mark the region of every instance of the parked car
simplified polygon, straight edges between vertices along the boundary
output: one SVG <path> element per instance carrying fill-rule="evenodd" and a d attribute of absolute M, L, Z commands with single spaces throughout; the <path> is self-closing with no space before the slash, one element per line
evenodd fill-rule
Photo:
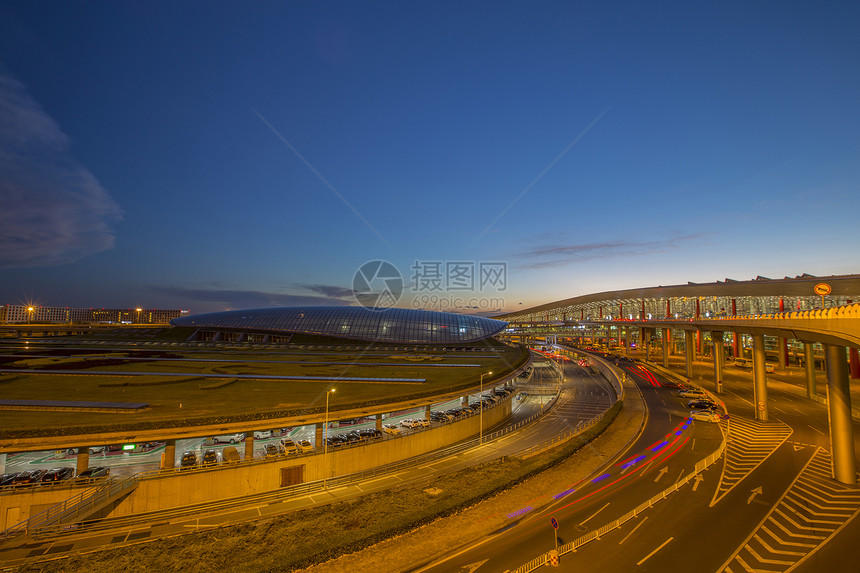
<path fill-rule="evenodd" d="M 377 439 L 382 437 L 383 433 L 375 428 L 369 428 L 365 429 L 359 430 L 359 434 L 366 439 L 369 440 Z"/>
<path fill-rule="evenodd" d="M 751 359 L 741 358 L 735 358 L 733 365 L 740 368 L 753 368 L 753 362 Z"/>
<path fill-rule="evenodd" d="M 281 452 L 275 444 L 268 443 L 270 444 L 266 444 L 263 450 L 264 457 L 268 459 L 272 459 L 276 458 L 280 456 Z"/>
<path fill-rule="evenodd" d="M 288 438 L 283 438 L 280 442 L 282 450 L 285 455 L 290 455 L 299 453 L 299 449 L 294 441 Z"/>
<path fill-rule="evenodd" d="M 687 405 L 689 408 L 696 409 L 715 409 L 719 406 L 714 402 L 707 399 L 695 399 L 689 401 Z"/>
<path fill-rule="evenodd" d="M 42 483 L 46 483 L 62 481 L 70 479 L 74 477 L 75 469 L 71 467 L 59 467 L 50 469 L 42 475 L 39 481 Z"/>
<path fill-rule="evenodd" d="M 238 463 L 240 460 L 240 456 L 235 446 L 228 446 L 223 449 L 221 453 L 222 457 L 222 462 L 227 464 L 234 463 Z"/>
<path fill-rule="evenodd" d="M 295 443 L 298 450 L 302 453 L 306 453 L 313 452 L 314 448 L 313 444 L 308 440 L 301 440 Z"/>
<path fill-rule="evenodd" d="M 357 432 L 351 432 L 344 434 L 339 434 L 338 437 L 342 440 L 344 444 L 351 444 L 358 443 L 360 440 L 359 436 Z"/>
<path fill-rule="evenodd" d="M 19 486 L 37 483 L 45 472 L 45 470 L 38 469 L 40 470 L 30 470 L 18 473 L 10 485 L 14 485 Z"/>
<path fill-rule="evenodd" d="M 203 454 L 201 462 L 203 466 L 217 465 L 219 463 L 218 456 L 217 452 L 212 449 L 207 449 Z"/>
<path fill-rule="evenodd" d="M 15 471 L 14 473 L 8 473 L 0 475 L 0 487 L 4 486 L 11 485 L 14 480 L 19 474 Z"/>
<path fill-rule="evenodd" d="M 272 431 L 270 430 L 264 430 L 260 431 L 255 431 L 253 434 L 254 438 L 260 440 L 264 439 L 268 439 L 272 437 Z"/>
<path fill-rule="evenodd" d="M 420 425 L 416 420 L 410 419 L 405 419 L 400 422 L 400 425 L 405 427 L 412 428 L 420 427 Z"/>
<path fill-rule="evenodd" d="M 421 419 L 416 419 L 415 421 L 419 426 L 420 427 L 428 427 L 431 425 L 430 421 L 424 418 L 419 418 Z"/>
<path fill-rule="evenodd" d="M 110 468 L 105 466 L 93 466 L 84 470 L 77 476 L 76 481 L 81 482 L 89 481 L 108 476 L 110 472 Z"/>
<path fill-rule="evenodd" d="M 197 466 L 197 457 L 195 451 L 187 451 L 182 454 L 180 461 L 180 470 L 189 469 Z"/>
<path fill-rule="evenodd" d="M 245 437 L 243 433 L 238 433 L 234 434 L 217 436 L 213 439 L 217 442 L 222 443 L 228 443 L 232 444 L 239 443 L 244 441 Z"/>
<path fill-rule="evenodd" d="M 340 436 L 334 435 L 336 436 L 330 436 L 325 439 L 325 443 L 328 449 L 332 448 L 336 448 L 344 446 L 347 442 L 343 440 Z"/>
<path fill-rule="evenodd" d="M 390 435 L 400 435 L 401 433 L 400 429 L 396 426 L 392 424 L 384 424 L 383 427 L 383 432 L 384 432 Z"/>
<path fill-rule="evenodd" d="M 721 417 L 719 413 L 709 410 L 693 410 L 690 415 L 692 419 L 699 421 L 703 421 L 715 423 L 720 421 Z"/>

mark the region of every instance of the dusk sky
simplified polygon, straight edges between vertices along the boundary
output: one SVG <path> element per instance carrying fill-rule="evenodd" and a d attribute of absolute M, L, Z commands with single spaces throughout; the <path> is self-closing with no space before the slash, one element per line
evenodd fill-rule
<path fill-rule="evenodd" d="M 431 295 L 459 301 L 457 310 L 493 314 L 600 291 L 713 280 L 858 273 L 860 234 L 860 4 L 792 2 L 657 3 L 653 2 L 49 2 L 4 0 L 0 5 L 0 304 L 36 303 L 45 306 L 180 308 L 195 312 L 299 304 L 352 304 L 353 275 L 366 261 L 389 260 L 402 274 L 406 288 L 397 306 L 413 306 L 414 296 Z M 474 289 L 415 289 L 411 279 L 437 265 L 474 264 Z M 506 263 L 506 281 L 478 289 L 480 264 Z"/>

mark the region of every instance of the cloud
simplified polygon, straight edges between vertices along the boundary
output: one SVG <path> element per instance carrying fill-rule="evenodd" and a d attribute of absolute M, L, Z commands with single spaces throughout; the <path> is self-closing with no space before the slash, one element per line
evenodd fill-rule
<path fill-rule="evenodd" d="M 333 285 L 311 284 L 298 284 L 297 286 L 328 297 L 339 298 L 352 298 L 355 292 L 351 289 Z"/>
<path fill-rule="evenodd" d="M 70 153 L 70 141 L 57 124 L 27 92 L 25 87 L 15 79 L 0 74 L 0 268 L 52 266 L 71 263 L 84 257 L 114 248 L 113 224 L 122 219 L 122 210 L 88 169 L 77 161 Z"/>
<path fill-rule="evenodd" d="M 300 295 L 259 291 L 223 289 L 196 289 L 177 286 L 162 286 L 150 286 L 150 290 L 158 294 L 174 298 L 186 302 L 205 307 L 242 308 L 285 306 L 337 305 L 348 305 L 349 301 L 326 296 Z"/>
<path fill-rule="evenodd" d="M 603 259 L 666 252 L 680 247 L 681 243 L 698 239 L 705 235 L 694 234 L 661 241 L 620 241 L 597 243 L 590 243 L 571 245 L 557 245 L 537 247 L 528 251 L 516 254 L 515 257 L 530 261 L 520 266 L 529 269 L 536 269 L 556 267 L 599 258 Z"/>

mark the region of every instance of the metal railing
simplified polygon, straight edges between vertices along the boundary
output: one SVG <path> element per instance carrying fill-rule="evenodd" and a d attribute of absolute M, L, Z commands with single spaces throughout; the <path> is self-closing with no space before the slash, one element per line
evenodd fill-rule
<path fill-rule="evenodd" d="M 623 525 L 660 501 L 665 499 L 671 494 L 677 491 L 719 459 L 722 455 L 726 447 L 726 434 L 724 433 L 722 442 L 718 449 L 708 456 L 696 463 L 693 471 L 667 488 L 620 517 L 595 530 L 591 531 L 568 543 L 558 547 L 558 555 L 560 556 L 573 551 L 582 546 Z M 550 552 L 546 552 L 516 569 L 512 573 L 529 573 L 549 563 Z"/>
<path fill-rule="evenodd" d="M 411 458 L 346 475 L 289 486 L 273 491 L 234 498 L 115 518 L 103 519 L 83 527 L 75 522 L 74 516 L 84 515 L 93 510 L 97 504 L 134 487 L 141 480 L 162 477 L 177 470 L 161 470 L 136 475 L 121 482 L 112 481 L 96 490 L 105 492 L 97 496 L 95 491 L 85 499 L 77 496 L 5 531 L 0 533 L 0 540 L 22 533 L 37 537 L 58 536 L 67 534 L 108 529 L 152 522 L 154 518 L 163 521 L 184 516 L 223 510 L 246 505 L 250 502 L 262 502 L 287 499 L 322 491 L 333 486 L 347 486 L 377 476 L 413 468 L 418 464 L 433 461 L 451 456 L 500 438 L 534 422 L 546 414 L 558 402 L 559 395 L 558 391 L 542 410 L 516 423 L 484 435 L 482 440 L 476 437 L 448 447 Z M 536 445 L 508 454 L 515 457 L 526 457 L 552 448 L 597 424 L 605 416 L 605 411 L 591 419 L 580 422 L 575 428 Z M 262 463 L 271 460 L 255 459 L 240 463 Z M 516 393 L 504 398 L 512 400 Z M 112 488 L 110 484 L 116 484 L 118 488 Z"/>
<path fill-rule="evenodd" d="M 159 511 L 102 520 L 86 526 L 87 532 L 150 522 L 155 517 L 161 520 L 197 514 L 204 510 L 210 512 L 245 505 L 251 501 L 262 502 L 300 496 L 322 491 L 329 487 L 350 485 L 378 476 L 412 468 L 416 465 L 448 457 L 476 447 L 504 436 L 536 421 L 548 412 L 559 398 L 557 392 L 542 410 L 516 423 L 484 435 L 482 442 L 476 437 L 448 447 L 404 460 L 346 475 L 289 486 L 273 491 Z M 36 537 L 55 536 L 79 532 L 83 529 L 71 519 L 72 515 L 84 515 L 100 502 L 93 494 L 85 499 L 78 495 L 0 533 L 1 540 L 23 533 Z M 136 484 L 141 480 L 161 477 L 178 470 L 170 469 L 139 474 L 122 481 Z M 559 440 L 549 440 L 539 445 L 542 451 L 558 444 Z M 98 497 L 102 500 L 107 499 L 116 494 L 115 489 Z M 240 463 L 263 463 L 272 460 L 254 459 Z M 602 415 L 585 422 L 593 426 Z M 510 455 L 521 457 L 523 450 Z M 578 426 L 584 431 L 587 427 L 582 423 Z M 512 400 L 516 392 L 504 399 Z M 102 486 L 99 490 L 109 490 L 108 486 Z"/>
<path fill-rule="evenodd" d="M 99 505 L 136 487 L 138 481 L 138 476 L 133 476 L 122 480 L 105 480 L 94 489 L 90 489 L 57 504 L 5 530 L 0 533 L 0 540 L 4 540 L 20 534 L 30 535 L 30 534 L 53 526 L 61 527 L 65 524 L 73 523 L 82 517 L 89 515 L 99 507 Z"/>

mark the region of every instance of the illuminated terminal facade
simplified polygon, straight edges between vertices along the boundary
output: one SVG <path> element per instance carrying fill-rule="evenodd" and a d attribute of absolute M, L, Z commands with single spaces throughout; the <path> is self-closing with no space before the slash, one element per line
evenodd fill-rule
<path fill-rule="evenodd" d="M 799 276 L 774 279 L 760 276 L 746 281 L 727 279 L 710 283 L 688 283 L 684 285 L 648 287 L 591 294 L 566 299 L 501 316 L 510 323 L 509 334 L 522 334 L 540 325 L 553 325 L 558 333 L 569 332 L 570 337 L 582 343 L 601 341 L 610 346 L 656 343 L 664 337 L 669 337 L 669 351 L 674 352 L 685 344 L 683 329 L 649 328 L 641 322 L 634 329 L 627 326 L 629 322 L 669 319 L 729 318 L 735 316 L 761 316 L 842 306 L 860 301 L 860 275 L 837 275 L 822 277 L 804 274 Z M 800 357 L 803 352 L 803 342 L 766 336 L 766 345 L 769 351 L 776 352 L 782 366 L 791 356 Z M 736 358 L 747 356 L 752 352 L 752 336 L 734 332 L 730 342 L 732 355 Z M 711 336 L 706 331 L 696 334 L 695 348 L 698 353 L 708 352 L 706 342 Z M 851 348 L 852 376 L 860 376 L 860 360 L 856 349 Z"/>
<path fill-rule="evenodd" d="M 535 307 L 500 317 L 513 323 L 622 320 L 642 320 L 672 318 L 718 317 L 740 315 L 755 315 L 816 309 L 860 302 L 860 274 L 820 277 L 804 274 L 791 278 L 773 279 L 761 277 L 746 281 L 727 279 L 710 283 L 689 283 L 681 285 L 649 287 L 606 292 L 575 297 Z"/>
<path fill-rule="evenodd" d="M 193 336 L 199 340 L 285 342 L 295 335 L 313 335 L 343 339 L 401 344 L 452 344 L 476 342 L 502 332 L 508 323 L 498 320 L 452 313 L 396 308 L 370 308 L 355 306 L 308 306 L 304 307 L 281 307 L 228 311 L 187 316 L 172 320 L 171 325 L 178 327 L 194 327 L 198 330 Z"/>

